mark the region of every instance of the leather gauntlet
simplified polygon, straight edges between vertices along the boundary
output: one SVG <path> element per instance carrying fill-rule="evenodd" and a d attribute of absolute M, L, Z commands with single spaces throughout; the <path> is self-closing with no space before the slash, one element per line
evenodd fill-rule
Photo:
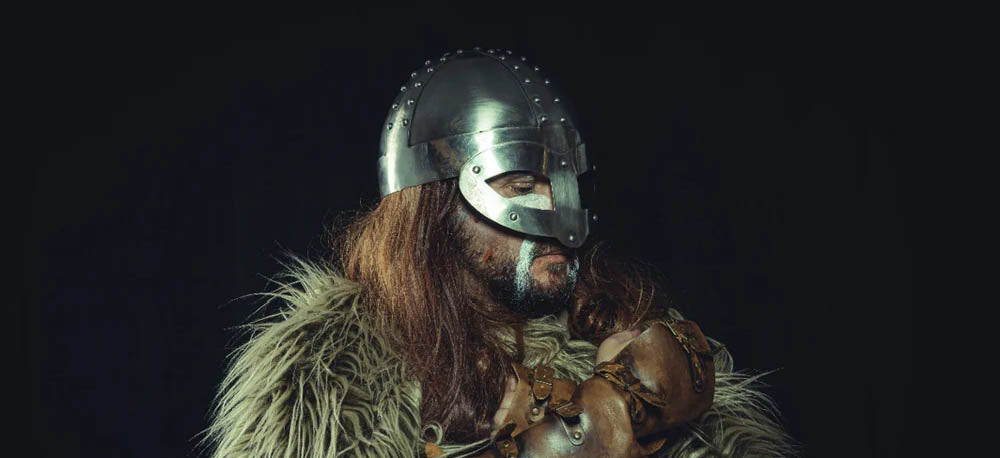
<path fill-rule="evenodd" d="M 530 369 L 514 364 L 517 383 L 508 415 L 498 424 L 493 436 L 495 448 L 484 456 L 519 457 L 558 457 L 581 456 L 634 457 L 651 455 L 666 445 L 665 431 L 696 418 L 710 407 L 714 396 L 714 365 L 708 342 L 694 322 L 669 320 L 655 323 L 634 339 L 613 359 L 596 366 L 594 375 L 578 386 L 570 380 L 555 378 L 552 369 L 542 365 Z"/>
<path fill-rule="evenodd" d="M 634 434 L 638 438 L 644 438 L 690 421 L 705 412 L 711 405 L 714 395 L 714 361 L 707 340 L 693 321 L 669 321 L 656 323 L 636 338 L 612 360 L 598 365 L 595 369 L 596 374 L 613 384 L 624 397 Z"/>

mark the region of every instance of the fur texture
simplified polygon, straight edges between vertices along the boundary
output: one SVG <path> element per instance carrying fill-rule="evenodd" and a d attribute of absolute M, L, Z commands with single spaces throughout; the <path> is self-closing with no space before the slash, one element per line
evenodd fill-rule
<path fill-rule="evenodd" d="M 214 457 L 409 457 L 422 455 L 425 438 L 431 438 L 449 457 L 468 456 L 490 445 L 487 438 L 471 444 L 441 444 L 442 430 L 437 424 L 420 424 L 420 384 L 406 379 L 403 363 L 385 331 L 376 329 L 367 321 L 359 300 L 359 287 L 326 267 L 295 260 L 269 299 L 283 302 L 281 312 L 257 320 L 245 326 L 253 335 L 231 355 L 231 367 L 219 390 L 210 426 L 202 443 L 214 445 Z M 796 446 L 777 421 L 777 410 L 769 397 L 754 387 L 764 374 L 752 376 L 734 371 L 731 356 L 724 350 L 716 355 L 716 393 L 712 408 L 694 422 L 676 432 L 660 456 L 680 457 L 793 456 Z M 558 376 L 581 382 L 592 375 L 597 347 L 587 341 L 571 340 L 565 325 L 553 316 L 535 320 L 525 326 L 525 366 L 549 363 Z M 514 335 L 500 331 L 509 352 L 514 354 Z"/>

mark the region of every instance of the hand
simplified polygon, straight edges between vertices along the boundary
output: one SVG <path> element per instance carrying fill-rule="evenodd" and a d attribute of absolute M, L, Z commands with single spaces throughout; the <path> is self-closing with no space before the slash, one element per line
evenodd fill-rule
<path fill-rule="evenodd" d="M 607 338 L 600 344 L 597 352 L 595 365 L 603 362 L 612 360 L 616 356 L 636 337 L 640 334 L 640 330 L 627 330 L 612 335 Z"/>

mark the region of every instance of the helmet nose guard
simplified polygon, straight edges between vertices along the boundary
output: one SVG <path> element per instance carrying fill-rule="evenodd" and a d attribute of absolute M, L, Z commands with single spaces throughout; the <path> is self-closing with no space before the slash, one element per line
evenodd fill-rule
<path fill-rule="evenodd" d="M 542 76 L 539 67 L 529 65 L 524 57 L 514 57 L 512 51 L 482 50 L 477 49 L 446 54 L 436 61 L 426 60 L 424 67 L 411 73 L 410 81 L 401 87 L 384 124 L 378 162 L 379 185 L 382 197 L 407 187 L 458 177 L 461 194 L 479 213 L 504 227 L 530 235 L 554 237 L 569 247 L 580 247 L 589 234 L 589 212 L 581 207 L 577 176 L 589 170 L 584 144 L 560 98 L 551 93 L 551 81 Z M 542 209 L 521 205 L 499 195 L 488 184 L 489 179 L 513 170 L 547 176 L 551 184 L 553 209 Z"/>

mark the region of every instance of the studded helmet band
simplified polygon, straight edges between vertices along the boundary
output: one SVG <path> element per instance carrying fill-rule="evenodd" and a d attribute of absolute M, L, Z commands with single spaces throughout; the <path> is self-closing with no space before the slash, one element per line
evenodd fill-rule
<path fill-rule="evenodd" d="M 458 52 L 454 57 L 448 52 L 435 63 L 428 60 L 422 70 L 411 73 L 411 81 L 401 88 L 384 125 L 378 162 L 379 185 L 383 197 L 404 188 L 457 177 L 461 194 L 475 210 L 501 226 L 530 235 L 553 237 L 569 247 L 579 247 L 589 234 L 589 212 L 581 206 L 577 176 L 590 170 L 583 142 L 559 98 L 550 93 L 551 82 L 540 75 L 540 68 L 527 66 L 525 58 L 515 59 L 511 52 L 474 50 Z M 526 172 L 547 178 L 551 186 L 551 201 L 547 206 L 532 199 L 504 198 L 489 185 L 490 180 L 509 172 Z"/>

